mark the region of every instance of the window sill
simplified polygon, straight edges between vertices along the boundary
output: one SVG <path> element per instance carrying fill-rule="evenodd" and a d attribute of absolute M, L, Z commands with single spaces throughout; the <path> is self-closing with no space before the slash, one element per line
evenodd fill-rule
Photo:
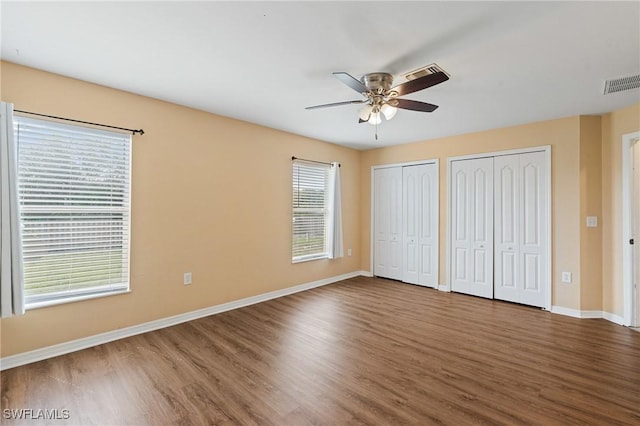
<path fill-rule="evenodd" d="M 124 289 L 116 291 L 109 292 L 99 293 L 80 295 L 57 299 L 35 302 L 29 303 L 25 305 L 25 310 L 29 310 L 64 304 L 105 297 L 119 295 L 129 293 L 132 291 L 129 289 Z"/>
<path fill-rule="evenodd" d="M 298 258 L 292 259 L 292 263 L 294 264 L 299 263 L 310 261 L 323 259 L 327 259 L 329 258 L 328 254 L 322 254 L 320 255 L 316 255 L 302 256 Z"/>

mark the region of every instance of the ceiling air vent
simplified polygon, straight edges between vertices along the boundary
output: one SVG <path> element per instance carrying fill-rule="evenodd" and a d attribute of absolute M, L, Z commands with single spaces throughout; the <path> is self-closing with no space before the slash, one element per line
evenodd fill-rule
<path fill-rule="evenodd" d="M 604 90 L 604 94 L 608 94 L 639 88 L 640 86 L 640 73 L 639 75 L 629 76 L 611 80 L 606 80 Z"/>
<path fill-rule="evenodd" d="M 404 75 L 405 78 L 410 81 L 424 76 L 434 74 L 438 72 L 442 72 L 449 76 L 451 76 L 446 72 L 437 64 L 433 63 L 410 72 Z"/>

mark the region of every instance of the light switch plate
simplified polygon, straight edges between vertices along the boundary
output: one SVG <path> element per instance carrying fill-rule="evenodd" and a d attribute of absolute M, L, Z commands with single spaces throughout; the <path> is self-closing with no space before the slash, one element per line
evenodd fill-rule
<path fill-rule="evenodd" d="M 183 282 L 184 285 L 188 285 L 192 284 L 192 273 L 190 272 L 186 272 L 188 273 L 184 273 L 184 277 Z"/>
<path fill-rule="evenodd" d="M 562 282 L 567 283 L 571 283 L 572 277 L 572 276 L 571 272 L 562 272 L 562 276 L 561 278 Z"/>
<path fill-rule="evenodd" d="M 589 227 L 597 227 L 598 225 L 598 220 L 597 216 L 587 216 L 586 219 L 586 226 Z"/>

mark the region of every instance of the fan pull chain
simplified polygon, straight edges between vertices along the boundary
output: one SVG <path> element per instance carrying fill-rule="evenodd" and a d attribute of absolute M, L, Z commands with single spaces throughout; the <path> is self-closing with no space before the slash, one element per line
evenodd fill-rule
<path fill-rule="evenodd" d="M 376 124 L 375 127 L 375 139 L 377 142 L 378 138 L 378 124 Z"/>

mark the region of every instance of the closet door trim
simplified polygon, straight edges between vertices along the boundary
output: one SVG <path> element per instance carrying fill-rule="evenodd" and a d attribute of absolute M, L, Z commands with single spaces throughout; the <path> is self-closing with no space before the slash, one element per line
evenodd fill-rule
<path fill-rule="evenodd" d="M 552 190 L 551 171 L 552 167 L 551 156 L 551 146 L 548 145 L 526 148 L 482 153 L 451 157 L 447 157 L 447 180 L 446 185 L 447 203 L 446 246 L 445 254 L 446 258 L 446 286 L 440 286 L 440 290 L 447 291 L 451 291 L 451 255 L 452 237 L 451 217 L 452 205 L 451 194 L 452 172 L 452 162 L 457 160 L 474 159 L 535 152 L 544 152 L 547 166 L 545 179 L 547 184 L 548 202 L 544 213 L 548 228 L 545 234 L 547 251 L 546 255 L 546 259 L 548 267 L 546 273 L 546 299 L 544 309 L 550 311 L 552 306 L 552 254 L 553 250 L 552 241 L 552 229 L 553 225 L 551 213 L 553 201 L 552 196 Z"/>

